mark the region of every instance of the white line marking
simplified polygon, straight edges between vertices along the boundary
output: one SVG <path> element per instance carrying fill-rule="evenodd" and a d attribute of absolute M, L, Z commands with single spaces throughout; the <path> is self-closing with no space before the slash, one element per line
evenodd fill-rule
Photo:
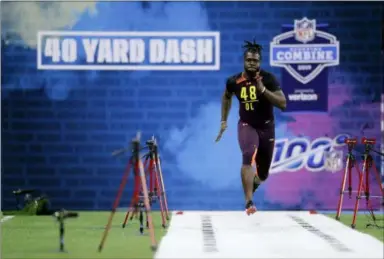
<path fill-rule="evenodd" d="M 329 217 L 319 214 L 312 215 L 307 211 L 298 212 L 288 211 L 261 211 L 249 217 L 242 211 L 233 212 L 214 211 L 189 211 L 179 215 L 173 214 L 167 234 L 162 238 L 154 259 L 176 259 L 187 258 L 191 259 L 222 258 L 304 258 L 372 258 L 382 258 L 383 243 L 370 236 L 356 231 Z M 217 252 L 209 253 L 204 250 L 204 237 L 202 233 L 201 215 L 210 215 L 212 222 L 212 228 L 215 232 Z M 335 240 L 349 249 L 340 250 L 335 249 Z M 301 225 L 292 219 L 292 215 L 302 220 Z"/>
<path fill-rule="evenodd" d="M 0 223 L 3 223 L 15 217 L 13 216 L 4 216 L 0 221 Z"/>

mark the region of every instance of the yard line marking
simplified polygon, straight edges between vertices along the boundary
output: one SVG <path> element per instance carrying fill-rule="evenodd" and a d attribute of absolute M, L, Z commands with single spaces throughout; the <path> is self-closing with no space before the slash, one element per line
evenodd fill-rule
<path fill-rule="evenodd" d="M 0 221 L 0 223 L 3 223 L 15 217 L 13 216 L 4 216 Z"/>

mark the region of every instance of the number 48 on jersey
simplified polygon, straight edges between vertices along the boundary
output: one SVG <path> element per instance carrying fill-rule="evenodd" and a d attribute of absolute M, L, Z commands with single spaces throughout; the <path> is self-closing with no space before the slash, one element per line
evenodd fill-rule
<path fill-rule="evenodd" d="M 242 102 L 243 104 L 244 102 L 246 111 L 252 111 L 254 110 L 253 103 L 257 101 L 256 87 L 253 85 L 252 85 L 248 87 L 244 86 L 241 88 L 240 97 L 242 100 Z"/>

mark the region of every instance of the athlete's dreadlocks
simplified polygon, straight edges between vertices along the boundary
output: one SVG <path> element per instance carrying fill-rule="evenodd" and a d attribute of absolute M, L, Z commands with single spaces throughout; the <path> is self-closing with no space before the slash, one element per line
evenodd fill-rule
<path fill-rule="evenodd" d="M 255 40 L 252 41 L 254 42 L 246 41 L 245 40 L 245 45 L 242 47 L 246 50 L 244 50 L 244 55 L 249 52 L 254 53 L 258 53 L 260 56 L 261 58 L 261 54 L 262 46 L 258 44 L 257 44 Z"/>

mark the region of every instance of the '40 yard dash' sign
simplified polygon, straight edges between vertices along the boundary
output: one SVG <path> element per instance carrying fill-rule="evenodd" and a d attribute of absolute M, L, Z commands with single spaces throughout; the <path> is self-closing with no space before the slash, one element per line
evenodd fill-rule
<path fill-rule="evenodd" d="M 84 31 L 43 31 L 38 33 L 38 43 L 37 68 L 41 70 L 220 70 L 220 36 L 219 32 L 106 32 Z"/>
<path fill-rule="evenodd" d="M 328 72 L 327 67 L 339 65 L 340 56 L 339 47 L 339 43 L 334 35 L 327 32 L 328 24 L 317 24 L 315 20 L 310 20 L 304 17 L 303 19 L 294 21 L 294 25 L 283 25 L 281 34 L 275 36 L 270 44 L 270 62 L 271 66 L 282 67 L 282 86 L 287 96 L 287 111 L 319 111 L 326 112 L 328 108 Z"/>

